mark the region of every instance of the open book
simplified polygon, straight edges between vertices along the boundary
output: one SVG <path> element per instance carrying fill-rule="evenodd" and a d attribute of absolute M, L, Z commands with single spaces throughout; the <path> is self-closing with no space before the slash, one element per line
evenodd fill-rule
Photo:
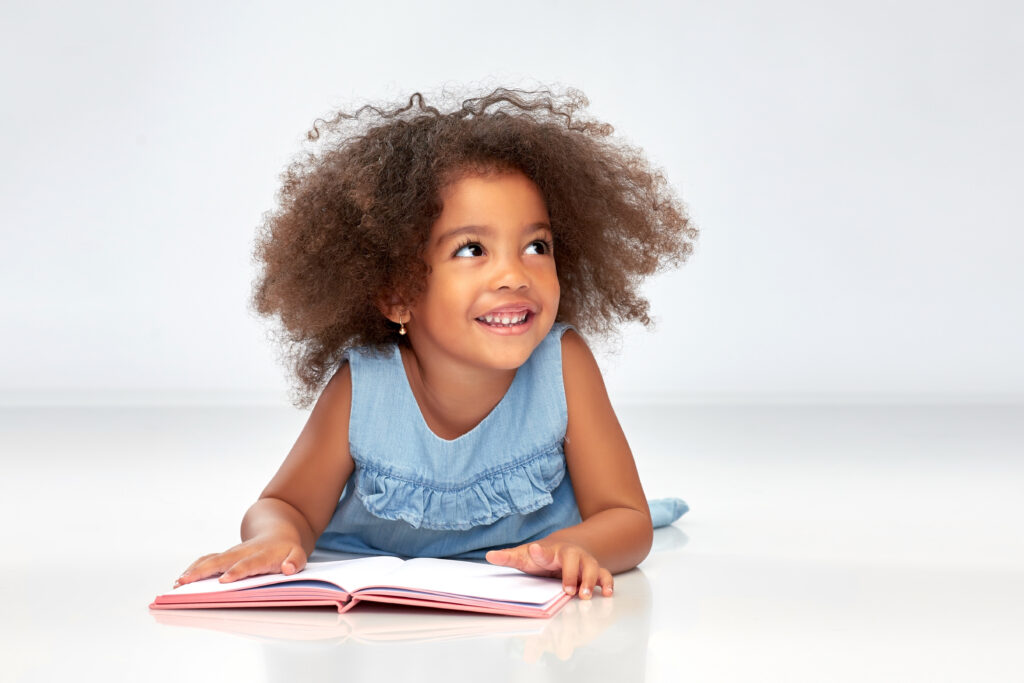
<path fill-rule="evenodd" d="M 527 617 L 551 617 L 572 598 L 563 591 L 561 580 L 527 575 L 514 569 L 472 562 L 426 558 L 404 560 L 394 557 L 367 557 L 360 559 L 310 563 L 300 572 L 289 576 L 277 574 L 252 577 L 229 583 L 220 583 L 215 577 L 184 585 L 157 597 L 150 607 L 154 609 L 179 609 L 334 605 L 343 613 L 360 601 L 367 601 Z"/>

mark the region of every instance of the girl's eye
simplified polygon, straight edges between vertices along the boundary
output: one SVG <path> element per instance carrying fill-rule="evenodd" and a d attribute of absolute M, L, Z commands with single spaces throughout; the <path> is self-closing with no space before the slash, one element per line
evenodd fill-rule
<path fill-rule="evenodd" d="M 551 242 L 544 240 L 534 240 L 526 249 L 526 254 L 535 254 L 542 255 L 551 253 L 552 247 Z"/>
<path fill-rule="evenodd" d="M 458 247 L 454 253 L 454 257 L 465 258 L 477 257 L 483 255 L 483 250 L 480 244 L 473 242 L 469 242 Z"/>

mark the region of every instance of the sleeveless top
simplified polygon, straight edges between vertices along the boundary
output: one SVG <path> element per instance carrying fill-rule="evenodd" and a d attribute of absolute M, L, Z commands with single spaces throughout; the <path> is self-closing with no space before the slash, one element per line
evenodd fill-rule
<path fill-rule="evenodd" d="M 490 549 L 506 548 L 539 539 L 581 521 L 565 462 L 563 446 L 567 425 L 567 410 L 562 375 L 561 338 L 568 326 L 557 323 L 516 373 L 506 395 L 476 427 L 452 441 L 439 438 L 426 424 L 410 387 L 397 345 L 381 355 L 360 347 L 346 353 L 352 376 L 352 398 L 348 441 L 355 466 L 331 520 L 317 542 L 319 548 L 343 552 L 413 556 L 480 558 Z"/>

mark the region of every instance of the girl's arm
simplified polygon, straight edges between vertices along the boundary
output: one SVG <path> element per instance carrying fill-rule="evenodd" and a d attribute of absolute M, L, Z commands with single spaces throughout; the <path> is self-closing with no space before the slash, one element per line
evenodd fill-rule
<path fill-rule="evenodd" d="M 487 559 L 493 563 L 516 567 L 531 573 L 561 576 L 567 592 L 575 594 L 578 583 L 581 597 L 588 598 L 595 585 L 601 585 L 604 595 L 611 595 L 613 574 L 633 568 L 646 557 L 651 547 L 653 532 L 649 510 L 630 449 L 610 402 L 597 363 L 582 338 L 571 329 L 562 336 L 563 377 L 568 411 L 565 457 L 582 520 L 580 524 L 560 530 L 537 542 L 510 549 L 488 553 Z"/>
<path fill-rule="evenodd" d="M 245 515 L 241 527 L 242 543 L 224 552 L 201 557 L 184 572 L 175 584 L 180 585 L 219 574 L 222 583 L 253 575 L 278 572 L 292 574 L 302 569 L 318 538 L 329 522 L 345 485 L 354 468 L 348 447 L 348 428 L 351 400 L 351 374 L 347 363 L 330 380 L 319 398 L 294 446 L 274 477 Z"/>

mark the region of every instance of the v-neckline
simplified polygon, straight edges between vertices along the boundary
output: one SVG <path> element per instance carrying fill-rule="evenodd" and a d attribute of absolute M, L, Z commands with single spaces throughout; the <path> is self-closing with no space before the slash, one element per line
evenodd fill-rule
<path fill-rule="evenodd" d="M 404 380 L 402 384 L 409 400 L 416 409 L 416 413 L 419 417 L 421 426 L 438 441 L 445 444 L 453 444 L 469 437 L 482 428 L 503 405 L 508 401 L 513 389 L 519 380 L 521 367 L 516 369 L 513 379 L 505 393 L 499 401 L 479 422 L 466 432 L 452 439 L 447 439 L 439 435 L 430 427 L 424 415 L 423 410 L 415 396 L 402 354 L 400 346 L 395 345 L 393 358 L 397 361 L 398 370 Z"/>

